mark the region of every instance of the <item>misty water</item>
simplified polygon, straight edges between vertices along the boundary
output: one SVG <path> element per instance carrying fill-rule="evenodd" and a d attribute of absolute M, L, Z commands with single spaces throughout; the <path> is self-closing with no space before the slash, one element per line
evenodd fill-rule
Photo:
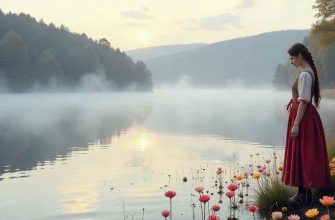
<path fill-rule="evenodd" d="M 171 189 L 176 191 L 177 195 L 173 200 L 174 219 L 192 219 L 192 202 L 198 204 L 197 197 L 193 197 L 195 187 L 201 185 L 213 195 L 210 201 L 212 205 L 220 200 L 214 185 L 216 167 L 222 166 L 227 175 L 234 171 L 234 166 L 247 167 L 250 162 L 250 154 L 260 153 L 264 158 L 270 157 L 274 150 L 280 155 L 283 149 L 287 113 L 284 107 L 290 99 L 289 92 L 275 92 L 271 90 L 248 90 L 234 89 L 228 90 L 158 89 L 151 93 L 44 94 L 0 94 L 0 199 L 0 219 L 125 219 L 140 219 L 151 220 L 162 219 L 160 211 L 169 208 L 169 200 L 164 196 L 164 192 Z M 335 132 L 335 101 L 323 100 L 320 112 L 328 138 Z M 228 200 L 223 198 L 222 210 L 218 214 L 225 220 L 228 215 Z M 243 208 L 239 208 L 237 215 L 242 219 L 250 219 L 251 215 Z M 195 208 L 196 219 L 200 219 L 200 208 Z M 187 181 L 183 182 L 183 177 L 187 177 Z"/>

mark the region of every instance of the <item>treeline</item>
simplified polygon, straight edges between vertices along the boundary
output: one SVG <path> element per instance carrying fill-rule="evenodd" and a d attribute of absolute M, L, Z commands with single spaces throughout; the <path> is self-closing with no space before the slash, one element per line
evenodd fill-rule
<path fill-rule="evenodd" d="M 131 58 L 117 48 L 113 48 L 108 40 L 104 38 L 96 41 L 83 34 L 72 33 L 64 26 L 56 27 L 53 23 L 47 24 L 42 20 L 38 21 L 34 18 L 27 14 L 15 14 L 11 13 L 5 14 L 0 10 L 0 91 L 22 92 L 35 90 L 41 88 L 66 89 L 72 89 L 81 85 L 89 87 L 94 90 L 107 89 L 123 90 L 131 88 L 137 90 L 152 90 L 152 78 L 150 72 L 142 61 L 133 62 Z"/>
<path fill-rule="evenodd" d="M 312 29 L 308 37 L 306 37 L 303 43 L 305 44 L 312 54 L 316 66 L 318 71 L 319 75 L 320 84 L 323 89 L 331 88 L 335 88 L 335 19 L 335 7 L 334 0 L 316 0 L 316 4 L 312 7 L 317 10 L 316 16 L 318 19 L 313 25 Z M 277 66 L 273 81 L 274 86 L 278 89 L 286 89 L 290 86 L 292 81 L 297 75 L 293 72 L 296 71 L 288 62 L 284 64 L 280 64 Z"/>

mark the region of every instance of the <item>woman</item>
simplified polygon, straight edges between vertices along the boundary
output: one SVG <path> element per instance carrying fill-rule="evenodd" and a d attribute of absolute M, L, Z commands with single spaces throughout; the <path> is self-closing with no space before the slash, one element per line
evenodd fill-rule
<path fill-rule="evenodd" d="M 311 189 L 325 187 L 330 181 L 330 175 L 327 152 L 325 137 L 321 120 L 317 110 L 320 103 L 320 94 L 318 74 L 311 54 L 303 44 L 297 43 L 292 46 L 288 51 L 290 63 L 299 69 L 301 73 L 294 82 L 292 88 L 292 98 L 288 106 L 289 114 L 286 139 L 286 144 L 282 180 L 284 184 L 292 186 L 298 187 L 298 193 L 289 200 L 292 202 L 301 202 L 308 206 L 312 201 L 312 194 Z M 311 103 L 314 98 L 314 105 Z"/>

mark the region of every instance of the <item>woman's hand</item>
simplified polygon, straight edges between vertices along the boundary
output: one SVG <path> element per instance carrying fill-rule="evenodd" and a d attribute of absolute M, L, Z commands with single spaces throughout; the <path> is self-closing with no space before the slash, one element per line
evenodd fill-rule
<path fill-rule="evenodd" d="M 295 138 L 298 137 L 299 130 L 299 126 L 297 125 L 293 125 L 293 126 L 291 130 L 291 137 Z"/>

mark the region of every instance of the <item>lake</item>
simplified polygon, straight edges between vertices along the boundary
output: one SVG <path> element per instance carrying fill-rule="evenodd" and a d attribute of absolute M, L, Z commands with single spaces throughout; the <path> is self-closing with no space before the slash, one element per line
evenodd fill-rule
<path fill-rule="evenodd" d="M 262 161 L 277 151 L 281 162 L 286 130 L 287 113 L 284 109 L 290 98 L 290 93 L 267 90 L 251 90 L 233 89 L 227 90 L 159 89 L 151 93 L 131 93 L 37 94 L 0 94 L 0 198 L 0 219 L 116 219 L 142 219 L 149 220 L 164 219 L 159 212 L 169 208 L 169 200 L 163 194 L 168 190 L 174 190 L 178 194 L 173 200 L 173 219 L 192 219 L 193 214 L 192 203 L 196 205 L 194 211 L 197 219 L 201 219 L 198 199 L 194 187 L 203 185 L 206 191 L 213 194 L 210 201 L 212 205 L 220 200 L 215 184 L 215 171 L 218 166 L 224 167 L 226 177 L 233 175 L 236 167 L 243 167 L 247 171 L 251 159 L 250 155 L 260 153 Z M 335 129 L 335 100 L 322 100 L 320 111 L 327 137 L 333 136 Z M 223 203 L 219 214 L 223 219 L 227 219 L 229 199 L 223 197 Z M 242 206 L 235 214 L 242 219 L 250 219 L 251 215 Z"/>

